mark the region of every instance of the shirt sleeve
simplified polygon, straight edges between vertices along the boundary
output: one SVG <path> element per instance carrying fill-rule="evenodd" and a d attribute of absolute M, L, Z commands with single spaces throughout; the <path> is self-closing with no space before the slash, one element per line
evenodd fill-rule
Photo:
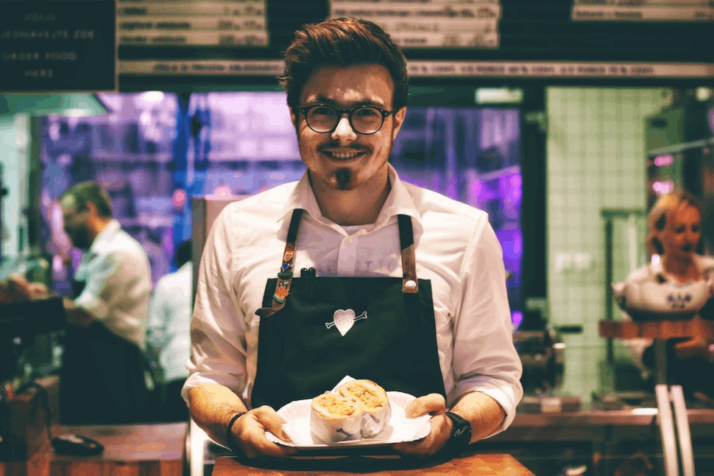
<path fill-rule="evenodd" d="M 166 294 L 163 283 L 160 279 L 151 298 L 150 303 L 147 321 L 147 332 L 146 339 L 151 348 L 158 353 L 166 344 L 167 311 L 166 302 Z"/>
<path fill-rule="evenodd" d="M 89 275 L 84 290 L 75 300 L 75 304 L 91 314 L 97 320 L 106 320 L 111 314 L 116 318 L 124 320 L 128 323 L 139 325 L 134 317 L 124 313 L 117 309 L 117 305 L 125 296 L 133 294 L 135 285 L 141 281 L 141 272 L 145 269 L 141 266 L 137 266 L 136 258 L 125 251 L 117 251 L 98 258 L 99 262 L 96 267 L 96 271 Z"/>
<path fill-rule="evenodd" d="M 191 356 L 187 365 L 190 374 L 182 390 L 182 396 L 188 403 L 188 391 L 199 384 L 213 383 L 225 386 L 244 399 L 247 382 L 245 334 L 246 334 L 245 315 L 238 303 L 238 297 L 234 288 L 234 259 L 232 253 L 233 240 L 229 206 L 224 209 L 214 223 L 208 237 L 200 263 L 196 297 L 191 325 Z"/>
<path fill-rule="evenodd" d="M 506 414 L 504 421 L 489 437 L 504 431 L 514 419 L 517 405 L 522 398 L 523 390 L 520 380 L 522 373 L 522 363 L 513 343 L 513 332 L 506 288 L 506 279 L 501 246 L 485 216 L 478 226 L 467 251 L 462 271 L 463 291 L 461 306 L 454 320 L 454 356 L 452 365 L 456 386 L 449 400 L 453 402 L 463 395 L 475 391 L 484 393 L 498 402 Z"/>

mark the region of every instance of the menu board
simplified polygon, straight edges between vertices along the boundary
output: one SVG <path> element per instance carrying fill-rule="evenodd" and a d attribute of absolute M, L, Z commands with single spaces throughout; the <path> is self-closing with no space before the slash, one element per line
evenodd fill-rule
<path fill-rule="evenodd" d="M 576 21 L 618 21 L 633 22 L 648 21 L 671 22 L 709 22 L 714 21 L 714 1 L 710 0 L 574 0 L 572 11 L 572 19 Z"/>
<path fill-rule="evenodd" d="M 356 17 L 371 21 L 383 28 L 397 45 L 407 48 L 499 48 L 499 22 L 502 13 L 499 0 L 331 0 L 330 17 Z"/>
<path fill-rule="evenodd" d="M 710 11 L 713 0 L 509 0 L 116 0 L 120 88 L 129 91 L 169 88 L 215 87 L 230 88 L 242 84 L 276 85 L 275 76 L 282 74 L 284 54 L 299 28 L 331 18 L 351 16 L 373 21 L 385 29 L 403 49 L 413 77 L 468 77 L 552 79 L 560 84 L 655 84 L 658 77 L 682 84 L 700 84 L 702 79 L 714 77 L 711 55 L 712 29 L 708 21 L 674 21 L 694 11 Z M 579 11 L 625 9 L 629 14 L 643 12 L 644 19 L 667 15 L 668 22 L 646 21 L 587 21 L 585 16 L 574 22 L 572 15 L 575 8 Z"/>
<path fill-rule="evenodd" d="M 265 47 L 269 45 L 269 37 L 266 21 L 266 0 L 197 1 L 191 0 L 117 0 L 118 40 L 120 45 L 135 46 L 178 46 Z"/>
<path fill-rule="evenodd" d="M 0 16 L 0 92 L 112 91 L 116 89 L 115 5 L 113 1 L 99 0 L 30 1 L 10 0 L 3 1 Z"/>

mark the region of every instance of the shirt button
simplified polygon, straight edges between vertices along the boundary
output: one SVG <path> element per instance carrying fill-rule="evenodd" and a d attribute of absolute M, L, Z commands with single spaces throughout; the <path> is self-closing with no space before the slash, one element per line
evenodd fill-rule
<path fill-rule="evenodd" d="M 351 246 L 353 240 L 351 239 L 353 238 L 346 238 L 343 242 L 344 246 L 347 247 Z"/>

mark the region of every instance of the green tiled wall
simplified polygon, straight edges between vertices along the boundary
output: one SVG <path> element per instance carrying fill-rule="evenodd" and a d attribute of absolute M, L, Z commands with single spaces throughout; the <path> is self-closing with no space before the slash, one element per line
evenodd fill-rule
<path fill-rule="evenodd" d="M 599 369 L 606 356 L 606 341 L 598 336 L 598 321 L 605 318 L 605 228 L 600 209 L 646 209 L 644 118 L 661 109 L 666 89 L 549 88 L 547 92 L 548 135 L 547 150 L 548 290 L 550 322 L 554 325 L 583 325 L 582 335 L 565 335 L 566 353 L 566 369 L 562 394 L 581 396 L 585 402 L 590 400 L 592 391 L 601 387 L 604 381 Z M 644 258 L 645 219 L 641 217 L 628 226 L 625 220 L 614 221 L 614 281 L 625 280 L 634 261 L 640 266 Z M 583 256 L 587 265 L 579 269 L 557 270 L 557 255 Z M 627 353 L 621 343 L 615 343 L 616 358 L 626 359 Z M 637 238 L 634 252 L 627 238 L 634 232 Z"/>

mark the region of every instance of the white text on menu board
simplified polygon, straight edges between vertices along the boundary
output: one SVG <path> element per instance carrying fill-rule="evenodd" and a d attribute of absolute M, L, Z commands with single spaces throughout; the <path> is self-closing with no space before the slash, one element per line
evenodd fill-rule
<path fill-rule="evenodd" d="M 407 65 L 409 75 L 415 77 L 568 77 L 595 78 L 631 78 L 654 77 L 687 78 L 714 78 L 714 65 L 694 63 L 612 63 L 530 62 L 477 62 L 445 61 L 410 61 Z M 223 75 L 274 76 L 283 73 L 284 63 L 278 60 L 270 61 L 150 61 L 141 60 L 137 61 L 121 61 L 119 73 L 127 75 Z"/>
<path fill-rule="evenodd" d="M 574 21 L 632 21 L 703 22 L 714 21 L 714 0 L 580 0 L 574 0 L 571 17 Z"/>
<path fill-rule="evenodd" d="M 265 0 L 244 0 L 196 2 L 190 1 L 161 2 L 148 0 L 119 0 L 117 4 L 118 28 L 118 41 L 120 45 L 143 46 L 227 46 L 264 47 L 269 45 Z"/>
<path fill-rule="evenodd" d="M 331 17 L 355 17 L 373 21 L 389 33 L 396 44 L 403 47 L 498 48 L 500 43 L 498 26 L 501 15 L 501 7 L 498 0 L 386 0 L 358 1 L 332 0 L 330 10 Z"/>

